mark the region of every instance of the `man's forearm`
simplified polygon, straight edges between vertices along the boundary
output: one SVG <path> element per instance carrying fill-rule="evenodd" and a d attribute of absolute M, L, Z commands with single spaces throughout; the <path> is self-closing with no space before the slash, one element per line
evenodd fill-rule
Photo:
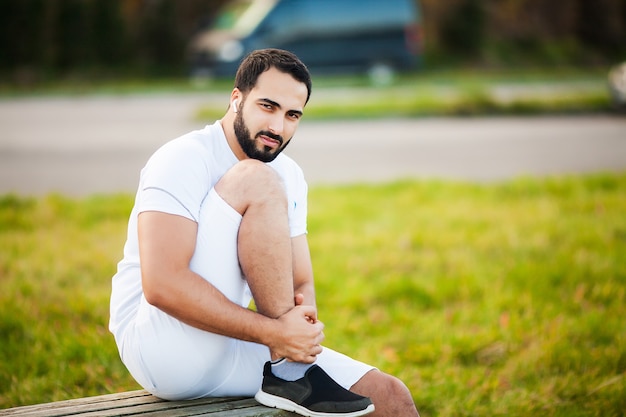
<path fill-rule="evenodd" d="M 316 301 L 314 285 L 312 282 L 306 282 L 301 284 L 294 288 L 294 294 L 302 294 L 303 298 L 303 302 L 302 305 L 308 305 L 316 307 Z"/>
<path fill-rule="evenodd" d="M 312 264 L 306 234 L 292 238 L 292 245 L 294 294 L 302 294 L 303 298 L 302 304 L 316 307 L 316 299 L 314 285 L 314 278 Z"/>
<path fill-rule="evenodd" d="M 284 357 L 297 362 L 311 363 L 319 352 L 319 345 L 323 339 L 322 324 L 308 318 L 317 316 L 315 307 L 297 306 L 285 315 L 275 319 L 264 316 L 232 302 L 210 283 L 191 271 L 169 276 L 168 283 L 160 286 L 159 295 L 147 298 L 150 303 L 183 322 L 200 329 L 225 336 L 261 344 L 269 348 L 273 358 Z"/>
<path fill-rule="evenodd" d="M 145 296 L 150 303 L 170 315 L 196 328 L 218 334 L 234 338 L 257 343 L 266 343 L 265 337 L 271 332 L 272 320 L 232 302 L 210 283 L 190 270 L 179 273 L 177 277 L 170 277 L 166 280 L 162 280 L 158 291 Z"/>

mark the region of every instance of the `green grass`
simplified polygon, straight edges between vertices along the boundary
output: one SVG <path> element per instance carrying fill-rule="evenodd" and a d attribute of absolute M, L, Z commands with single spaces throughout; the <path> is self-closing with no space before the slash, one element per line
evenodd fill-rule
<path fill-rule="evenodd" d="M 381 117 L 416 117 L 438 115 L 448 116 L 469 115 L 584 113 L 614 111 L 607 85 L 605 71 L 592 70 L 582 71 L 565 70 L 535 71 L 476 71 L 466 70 L 462 71 L 432 71 L 406 75 L 398 78 L 390 86 L 372 87 L 363 78 L 324 78 L 315 80 L 311 100 L 305 111 L 306 119 L 367 119 Z M 224 112 L 223 103 L 205 105 L 196 110 L 196 120 L 211 120 L 221 118 Z"/>
<path fill-rule="evenodd" d="M 505 101 L 499 100 L 486 88 L 462 87 L 452 95 L 431 90 L 416 92 L 411 96 L 404 94 L 398 96 L 394 93 L 382 92 L 363 99 L 358 95 L 351 99 L 338 101 L 332 100 L 313 101 L 306 107 L 305 116 L 307 120 L 327 120 L 366 119 L 390 117 L 459 116 L 498 115 L 582 114 L 609 112 L 613 111 L 613 105 L 607 91 L 601 90 L 554 95 L 530 97 L 520 97 Z M 200 106 L 194 116 L 194 120 L 218 120 L 224 115 L 224 105 L 213 105 Z"/>
<path fill-rule="evenodd" d="M 310 190 L 309 238 L 316 273 L 320 318 L 326 323 L 326 344 L 400 377 L 407 383 L 423 416 L 622 416 L 626 406 L 626 173 L 539 179 L 522 179 L 496 184 L 474 184 L 434 181 L 401 181 L 388 184 L 314 187 Z M 35 199 L 7 195 L 0 200 L 0 408 L 138 388 L 120 364 L 111 335 L 106 331 L 110 278 L 121 255 L 131 196 L 97 196 L 76 200 L 54 195 Z"/>
<path fill-rule="evenodd" d="M 389 86 L 372 86 L 365 76 L 314 76 L 313 96 L 306 110 L 306 119 L 322 119 L 390 117 L 413 117 L 437 115 L 528 114 L 537 114 L 607 112 L 613 109 L 607 86 L 607 68 L 521 68 L 496 70 L 478 69 L 428 69 L 400 75 Z M 27 88 L 0 82 L 0 97 L 60 95 L 111 95 L 217 93 L 226 99 L 232 88 L 232 79 L 219 79 L 204 83 L 196 83 L 184 78 L 158 79 L 83 79 L 42 83 Z M 215 120 L 223 117 L 225 101 L 212 104 L 208 102 L 199 108 L 193 116 L 198 120 Z M 504 98 L 496 92 L 501 86 L 513 87 L 517 92 L 513 97 Z"/>

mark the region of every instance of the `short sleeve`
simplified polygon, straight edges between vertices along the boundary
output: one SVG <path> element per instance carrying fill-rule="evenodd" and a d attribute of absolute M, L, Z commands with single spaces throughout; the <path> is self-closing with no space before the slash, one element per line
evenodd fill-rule
<path fill-rule="evenodd" d="M 201 206 L 210 189 L 211 179 L 206 164 L 207 158 L 204 157 L 205 149 L 197 142 L 183 136 L 178 139 L 168 143 L 155 152 L 142 171 L 137 200 L 138 212 L 149 211 L 156 211 L 183 216 L 197 222 Z"/>
<path fill-rule="evenodd" d="M 307 233 L 307 209 L 308 187 L 302 170 L 297 163 L 287 156 L 282 153 L 277 159 L 269 164 L 278 172 L 284 183 L 288 199 L 288 210 L 290 233 L 291 237 L 302 235 Z"/>
<path fill-rule="evenodd" d="M 300 169 L 300 174 L 297 178 L 296 185 L 293 195 L 293 212 L 291 212 L 289 216 L 290 232 L 292 237 L 298 236 L 307 233 L 308 186 Z"/>

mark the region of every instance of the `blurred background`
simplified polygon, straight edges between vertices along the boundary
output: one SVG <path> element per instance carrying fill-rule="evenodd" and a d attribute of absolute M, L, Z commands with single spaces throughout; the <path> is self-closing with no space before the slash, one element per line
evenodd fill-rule
<path fill-rule="evenodd" d="M 195 45 L 208 28 L 229 24 L 224 19 L 242 14 L 246 4 L 233 8 L 232 1 L 224 0 L 0 0 L 0 83 L 31 87 L 54 80 L 92 80 L 131 77 L 188 77 L 193 70 Z M 580 68 L 608 67 L 626 59 L 626 0 L 572 0 L 555 2 L 551 0 L 406 0 L 414 3 L 416 20 L 413 35 L 420 70 L 455 67 L 490 68 L 506 68 L 574 66 Z M 389 2 L 373 1 L 362 7 L 393 8 Z M 279 25 L 287 25 L 290 20 L 283 20 Z M 269 3 L 260 0 L 251 3 Z"/>
<path fill-rule="evenodd" d="M 569 147 L 567 171 L 623 168 L 625 159 L 617 148 L 625 131 L 618 118 L 606 124 L 588 116 L 617 115 L 626 109 L 626 63 L 626 32 L 626 0 L 383 0 L 0 0 L 0 192 L 38 193 L 54 191 L 76 194 L 135 189 L 137 172 L 154 149 L 166 141 L 222 117 L 235 70 L 245 54 L 256 48 L 277 47 L 294 51 L 310 68 L 314 77 L 313 99 L 307 106 L 307 120 L 356 120 L 340 134 L 347 153 L 348 136 L 377 142 L 375 125 L 383 134 L 407 140 L 401 147 L 422 146 L 418 139 L 435 141 L 442 153 L 419 161 L 409 157 L 400 170 L 403 153 L 397 147 L 377 173 L 347 172 L 346 164 L 336 161 L 322 148 L 314 125 L 304 125 L 298 134 L 302 139 L 288 151 L 304 166 L 312 182 L 428 175 L 469 178 L 502 177 L 495 161 L 506 167 L 518 166 L 521 153 L 533 156 L 507 176 L 557 169 L 555 158 L 542 158 L 549 139 L 567 141 L 577 134 L 586 151 Z M 469 146 L 467 136 L 449 129 L 458 123 L 460 132 L 475 132 L 473 140 L 485 140 L 493 130 L 494 142 L 507 151 L 509 143 L 494 139 L 518 132 L 527 151 L 478 161 L 474 170 L 461 146 Z M 576 116 L 580 127 L 571 132 L 574 121 L 562 118 L 538 129 L 539 120 L 521 119 L 503 125 L 487 119 L 476 130 L 458 121 L 430 125 L 416 118 L 426 116 L 468 116 Z M 463 163 L 450 162 L 448 168 L 433 167 L 435 161 L 453 160 L 454 150 Z M 531 145 L 533 126 L 547 139 Z M 443 148 L 445 132 L 462 142 Z M 486 157 L 494 153 L 494 144 L 484 144 Z M 597 139 L 614 141 L 611 146 L 598 146 Z M 414 122 L 393 123 L 391 119 L 400 117 Z M 546 159 L 545 167 L 537 168 L 537 161 Z M 421 147 L 414 154 L 427 155 Z M 557 155 L 566 155 L 562 145 Z"/>

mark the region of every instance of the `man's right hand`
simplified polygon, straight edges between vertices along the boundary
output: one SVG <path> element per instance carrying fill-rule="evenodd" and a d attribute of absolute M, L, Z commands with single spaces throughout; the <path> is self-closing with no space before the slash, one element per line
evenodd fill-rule
<path fill-rule="evenodd" d="M 272 355 L 272 359 L 285 358 L 294 362 L 309 363 L 313 363 L 316 359 L 317 355 L 321 353 L 323 349 L 320 345 L 324 339 L 324 324 L 318 320 L 311 319 L 317 316 L 317 312 L 315 307 L 311 306 L 298 305 L 277 319 L 278 327 L 275 336 L 268 346 Z"/>

